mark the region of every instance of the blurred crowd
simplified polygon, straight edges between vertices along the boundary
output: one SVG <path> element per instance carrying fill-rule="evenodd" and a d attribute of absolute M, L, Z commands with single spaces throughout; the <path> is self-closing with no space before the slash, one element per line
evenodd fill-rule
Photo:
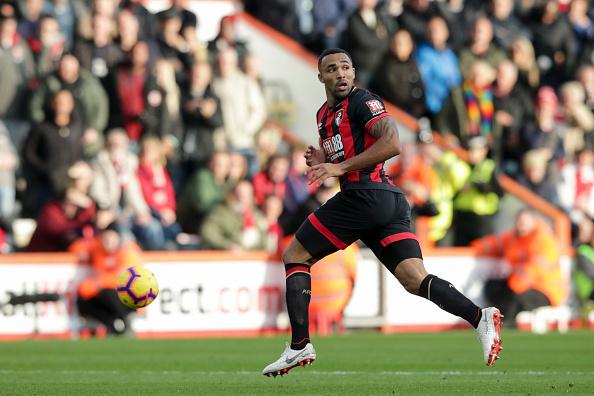
<path fill-rule="evenodd" d="M 429 238 L 441 245 L 466 245 L 474 239 L 491 233 L 502 193 L 495 176 L 505 173 L 568 214 L 573 222 L 574 243 L 587 243 L 592 235 L 594 209 L 594 10 L 590 0 L 445 0 L 441 1 L 419 0 L 297 0 L 264 2 L 246 1 L 246 7 L 259 17 L 317 52 L 328 46 L 342 46 L 352 54 L 359 83 L 421 120 L 419 142 L 406 147 L 398 162 L 390 171 L 416 208 L 417 214 L 431 216 Z M 468 150 L 469 156 L 463 159 L 440 150 L 432 141 L 430 130 L 437 130 L 448 142 Z"/>
<path fill-rule="evenodd" d="M 0 245 L 0 251 L 65 251 L 77 238 L 93 238 L 99 231 L 115 225 L 126 240 L 135 240 L 146 250 L 180 249 L 277 250 L 283 233 L 279 217 L 289 224 L 314 191 L 307 188 L 302 146 L 287 144 L 280 128 L 267 123 L 267 105 L 256 60 L 236 34 L 236 17 L 222 17 L 218 35 L 208 42 L 198 36 L 197 21 L 210 15 L 196 15 L 187 9 L 188 0 L 163 1 L 168 8 L 154 15 L 138 0 L 4 0 L 0 2 Z M 17 246 L 10 234 L 21 232 L 19 218 L 35 219 L 36 227 L 27 246 Z"/>
<path fill-rule="evenodd" d="M 154 15 L 137 0 L 2 0 L 0 11 L 0 121 L 0 214 L 4 251 L 15 250 L 9 239 L 12 219 L 35 218 L 37 225 L 27 251 L 61 251 L 78 237 L 91 236 L 114 222 L 145 249 L 204 248 L 241 250 L 262 247 L 274 252 L 285 234 L 292 232 L 316 191 L 307 185 L 301 145 L 288 145 L 278 129 L 267 123 L 267 106 L 258 65 L 246 42 L 237 36 L 235 16 L 222 18 L 218 35 L 210 41 L 201 40 L 196 26 L 205 15 L 194 15 L 184 0 L 165 1 L 169 7 Z M 594 12 L 588 0 L 448 0 L 335 0 L 244 1 L 244 9 L 317 53 L 327 47 L 342 46 L 352 53 L 359 83 L 421 120 L 418 142 L 406 145 L 400 158 L 388 170 L 406 193 L 416 215 L 429 217 L 429 239 L 440 245 L 468 245 L 472 240 L 492 233 L 502 194 L 496 175 L 506 173 L 571 216 L 576 244 L 588 242 L 592 235 L 594 168 Z M 441 150 L 434 142 L 430 130 L 436 130 L 452 144 L 468 149 L 467 159 Z"/>

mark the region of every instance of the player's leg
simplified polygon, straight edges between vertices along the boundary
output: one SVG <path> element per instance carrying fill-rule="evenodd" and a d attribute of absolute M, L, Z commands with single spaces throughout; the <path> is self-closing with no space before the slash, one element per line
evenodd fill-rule
<path fill-rule="evenodd" d="M 286 273 L 286 303 L 292 330 L 291 343 L 276 361 L 270 364 L 263 370 L 263 374 L 269 376 L 283 375 L 293 367 L 314 361 L 317 356 L 309 337 L 309 305 L 311 297 L 311 286 L 310 267 L 318 260 L 338 250 L 343 249 L 359 238 L 358 226 L 356 222 L 357 212 L 350 207 L 349 199 L 339 193 L 307 218 L 298 230 L 290 244 L 283 253 L 282 257 Z"/>
<path fill-rule="evenodd" d="M 297 239 L 293 239 L 282 255 L 282 260 L 285 266 L 286 286 L 286 304 L 291 326 L 292 334 L 290 347 L 294 350 L 301 350 L 310 342 L 308 313 L 311 296 L 311 283 L 310 268 L 316 261 Z"/>
<path fill-rule="evenodd" d="M 402 194 L 394 194 L 394 209 L 390 217 L 390 205 L 383 206 L 387 209 L 386 216 L 392 219 L 388 224 L 365 237 L 363 241 L 386 267 L 394 275 L 407 291 L 432 301 L 442 309 L 466 320 L 478 331 L 483 347 L 485 361 L 486 365 L 492 365 L 497 358 L 501 347 L 501 341 L 499 335 L 501 315 L 497 308 L 486 308 L 482 310 L 460 292 L 449 282 L 427 272 L 424 266 L 421 249 L 416 236 L 410 232 L 410 210 Z"/>

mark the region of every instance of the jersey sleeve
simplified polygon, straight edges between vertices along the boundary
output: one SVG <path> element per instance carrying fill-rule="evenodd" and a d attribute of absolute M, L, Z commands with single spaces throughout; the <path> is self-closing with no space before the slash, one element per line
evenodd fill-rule
<path fill-rule="evenodd" d="M 386 110 L 383 101 L 376 95 L 369 92 L 364 92 L 360 97 L 355 104 L 355 119 L 359 124 L 364 126 L 364 130 L 367 134 L 374 124 L 379 120 L 385 117 L 389 116 L 389 114 Z"/>

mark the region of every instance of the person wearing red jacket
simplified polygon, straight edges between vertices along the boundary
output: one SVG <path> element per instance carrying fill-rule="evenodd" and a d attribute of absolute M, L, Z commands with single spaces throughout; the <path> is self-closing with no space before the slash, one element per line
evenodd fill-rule
<path fill-rule="evenodd" d="M 145 200 L 151 211 L 152 216 L 160 222 L 162 227 L 163 237 L 165 243 L 164 247 L 168 247 L 168 242 L 174 243 L 178 235 L 181 231 L 181 226 L 177 223 L 176 212 L 176 199 L 173 184 L 165 165 L 165 158 L 161 141 L 158 137 L 149 135 L 143 139 L 141 144 L 140 161 L 136 174 Z"/>
<path fill-rule="evenodd" d="M 88 191 L 92 178 L 92 170 L 86 162 L 79 161 L 68 169 L 69 186 L 60 199 L 48 201 L 42 208 L 37 220 L 37 226 L 26 249 L 30 252 L 49 252 L 66 251 L 71 243 L 81 236 L 93 234 L 93 224 L 96 218 L 96 204 L 88 195 Z"/>

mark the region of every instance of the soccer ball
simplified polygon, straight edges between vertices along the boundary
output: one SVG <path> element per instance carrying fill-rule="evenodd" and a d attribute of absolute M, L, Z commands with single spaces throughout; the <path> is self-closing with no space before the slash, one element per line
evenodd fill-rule
<path fill-rule="evenodd" d="M 120 301 L 125 305 L 133 309 L 141 308 L 150 304 L 158 296 L 158 286 L 157 281 L 153 273 L 141 266 L 136 266 L 126 269 L 119 277 L 116 289 Z"/>

